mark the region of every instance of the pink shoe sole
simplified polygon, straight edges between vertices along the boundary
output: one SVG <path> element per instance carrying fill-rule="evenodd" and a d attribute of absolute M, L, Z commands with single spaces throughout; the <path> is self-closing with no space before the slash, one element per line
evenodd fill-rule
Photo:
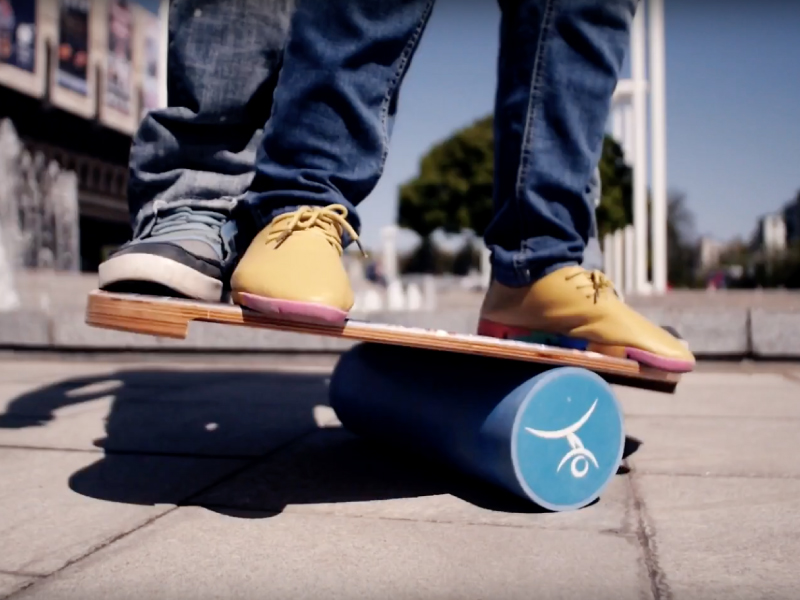
<path fill-rule="evenodd" d="M 611 356 L 624 356 L 644 366 L 667 372 L 681 374 L 693 371 L 695 367 L 695 362 L 664 357 L 636 348 L 618 346 L 610 347 L 592 343 L 587 340 L 569 337 L 558 334 L 541 333 L 518 327 L 504 325 L 483 319 L 479 323 L 478 334 L 503 339 L 511 339 L 587 351 L 592 351 Z M 612 348 L 617 351 L 613 353 L 607 351 Z"/>
<path fill-rule="evenodd" d="M 665 358 L 646 351 L 634 348 L 626 348 L 627 357 L 643 365 L 667 372 L 678 373 L 687 373 L 693 371 L 696 364 L 692 361 Z"/>
<path fill-rule="evenodd" d="M 248 293 L 236 293 L 234 297 L 239 304 L 260 313 L 268 315 L 275 315 L 287 319 L 333 325 L 342 325 L 346 321 L 348 313 L 339 309 L 315 303 L 268 298 Z"/>

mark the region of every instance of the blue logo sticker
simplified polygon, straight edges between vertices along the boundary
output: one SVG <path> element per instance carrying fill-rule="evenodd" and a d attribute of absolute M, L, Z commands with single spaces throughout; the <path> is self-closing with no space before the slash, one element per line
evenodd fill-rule
<path fill-rule="evenodd" d="M 618 471 L 624 443 L 624 430 L 622 413 L 609 385 L 596 374 L 586 370 L 574 368 L 563 368 L 546 373 L 528 393 L 520 408 L 515 426 L 512 450 L 513 463 L 519 480 L 526 492 L 543 507 L 554 510 L 563 510 L 584 505 L 594 500 Z"/>

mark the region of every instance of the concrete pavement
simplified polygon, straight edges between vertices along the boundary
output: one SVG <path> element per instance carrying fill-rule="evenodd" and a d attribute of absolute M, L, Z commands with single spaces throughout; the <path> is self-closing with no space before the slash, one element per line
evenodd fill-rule
<path fill-rule="evenodd" d="M 641 442 L 599 503 L 574 513 L 538 514 L 521 502 L 367 444 L 342 430 L 325 402 L 330 359 L 245 358 L 205 364 L 199 360 L 172 362 L 163 356 L 142 363 L 5 358 L 0 369 L 0 598 L 28 599 L 155 598 L 393 598 L 533 598 L 738 599 L 795 597 L 800 583 L 800 460 L 793 445 L 800 436 L 800 365 L 709 365 L 684 380 L 675 396 L 620 388 L 629 435 Z"/>

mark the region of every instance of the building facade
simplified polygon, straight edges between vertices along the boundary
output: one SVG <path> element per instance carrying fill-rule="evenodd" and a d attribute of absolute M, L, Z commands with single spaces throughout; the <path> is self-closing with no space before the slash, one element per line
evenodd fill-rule
<path fill-rule="evenodd" d="M 144 113 L 166 104 L 166 60 L 168 0 L 0 0 L 0 119 L 10 118 L 28 152 L 40 154 L 77 174 L 79 183 L 79 208 L 82 270 L 92 271 L 112 249 L 128 239 L 130 231 L 126 197 L 128 157 L 131 139 Z"/>

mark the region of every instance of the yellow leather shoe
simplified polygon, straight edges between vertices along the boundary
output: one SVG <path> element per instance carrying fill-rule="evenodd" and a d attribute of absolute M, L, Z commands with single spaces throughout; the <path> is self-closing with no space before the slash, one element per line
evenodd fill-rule
<path fill-rule="evenodd" d="M 695 359 L 684 343 L 659 326 L 655 325 L 620 300 L 608 279 L 598 271 L 589 272 L 580 267 L 566 267 L 550 274 L 528 287 L 510 288 L 493 281 L 482 305 L 478 333 L 486 336 L 520 340 L 592 351 L 612 356 L 630 358 L 644 365 L 667 371 L 683 373 L 694 370 Z"/>
<path fill-rule="evenodd" d="M 339 204 L 325 207 L 301 207 L 294 211 L 277 217 L 255 237 L 240 261 L 231 278 L 231 294 L 233 302 L 263 313 L 278 313 L 283 317 L 337 324 L 343 323 L 354 303 L 354 295 L 342 261 L 342 238 L 345 231 L 357 242 L 357 235 L 346 219 L 347 209 Z"/>

